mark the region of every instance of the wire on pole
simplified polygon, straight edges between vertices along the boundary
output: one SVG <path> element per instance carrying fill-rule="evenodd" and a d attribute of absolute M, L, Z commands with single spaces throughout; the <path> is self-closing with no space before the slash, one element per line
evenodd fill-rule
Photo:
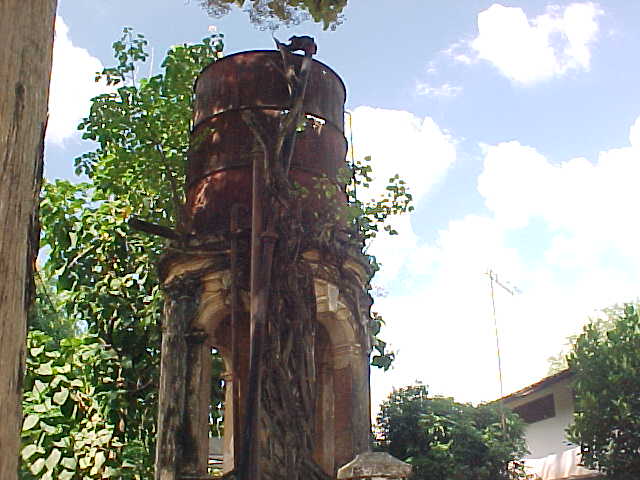
<path fill-rule="evenodd" d="M 486 274 L 490 277 L 490 289 L 495 335 L 498 366 L 500 393 L 500 399 L 499 401 L 501 413 L 501 426 L 504 431 L 506 427 L 505 422 L 505 413 L 503 400 L 504 394 L 502 363 L 499 336 L 499 331 L 497 319 L 495 300 L 495 290 L 494 283 L 499 286 L 512 296 L 521 291 L 515 287 L 508 287 L 499 281 L 498 276 L 491 268 Z"/>

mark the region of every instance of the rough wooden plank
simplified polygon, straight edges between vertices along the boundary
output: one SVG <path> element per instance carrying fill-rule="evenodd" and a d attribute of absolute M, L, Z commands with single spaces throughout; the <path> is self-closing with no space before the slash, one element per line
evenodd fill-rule
<path fill-rule="evenodd" d="M 31 299 L 30 281 L 31 277 L 32 254 L 37 251 L 37 225 L 35 210 L 42 172 L 42 140 L 46 122 L 56 0 L 0 0 L 0 42 L 2 49 L 0 56 L 0 171 L 0 275 L 4 281 L 0 283 L 0 404 L 3 408 L 3 420 L 0 425 L 0 479 L 9 480 L 17 478 L 19 431 L 21 424 L 21 387 L 23 374 L 26 325 L 26 311 Z"/>

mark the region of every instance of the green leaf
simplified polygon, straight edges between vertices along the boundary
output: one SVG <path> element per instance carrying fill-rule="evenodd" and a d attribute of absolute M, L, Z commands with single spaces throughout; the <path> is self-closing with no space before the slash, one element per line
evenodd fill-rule
<path fill-rule="evenodd" d="M 45 432 L 49 434 L 57 433 L 55 432 L 57 431 L 56 427 L 48 424 L 43 421 L 40 421 L 40 428 Z"/>
<path fill-rule="evenodd" d="M 83 470 L 88 468 L 92 463 L 92 457 L 88 455 L 86 455 L 79 458 L 79 468 Z"/>
<path fill-rule="evenodd" d="M 77 462 L 75 458 L 71 457 L 65 457 L 61 459 L 61 465 L 65 468 L 71 470 L 75 470 L 77 465 Z"/>
<path fill-rule="evenodd" d="M 21 452 L 22 459 L 26 461 L 27 460 L 34 454 L 38 451 L 38 446 L 33 444 L 29 444 L 24 447 Z"/>
<path fill-rule="evenodd" d="M 60 460 L 62 455 L 60 451 L 56 448 L 54 448 L 51 452 L 47 458 L 45 462 L 47 469 L 51 471 L 52 470 L 57 466 Z"/>
<path fill-rule="evenodd" d="M 102 451 L 98 451 L 95 456 L 94 463 L 93 461 L 94 465 L 90 471 L 91 475 L 97 475 L 100 470 L 106 459 L 105 453 Z"/>
<path fill-rule="evenodd" d="M 75 475 L 73 471 L 68 470 L 64 470 L 58 474 L 58 476 L 59 480 L 72 480 L 74 476 Z"/>
<path fill-rule="evenodd" d="M 75 388 L 79 388 L 83 387 L 84 383 L 82 380 L 78 379 L 73 379 L 70 384 L 70 386 Z"/>
<path fill-rule="evenodd" d="M 41 364 L 38 369 L 35 370 L 35 373 L 39 375 L 43 375 L 47 376 L 49 375 L 53 375 L 52 364 L 52 362 L 46 362 L 48 363 Z"/>
<path fill-rule="evenodd" d="M 38 458 L 37 460 L 30 465 L 29 469 L 33 475 L 38 475 L 45 465 L 45 459 L 43 458 Z"/>
<path fill-rule="evenodd" d="M 35 347 L 30 349 L 30 354 L 32 357 L 36 357 L 40 355 L 44 350 L 45 349 L 44 346 L 40 346 L 42 347 Z"/>
<path fill-rule="evenodd" d="M 62 387 L 60 391 L 56 392 L 53 396 L 53 402 L 59 405 L 63 405 L 66 401 L 69 396 L 69 391 L 66 387 Z"/>
<path fill-rule="evenodd" d="M 39 416 L 34 414 L 29 414 L 24 420 L 23 424 L 22 431 L 26 431 L 30 430 L 36 426 L 39 422 L 40 421 L 40 417 Z"/>
<path fill-rule="evenodd" d="M 38 395 L 42 393 L 47 389 L 48 386 L 49 385 L 37 379 L 34 382 L 34 386 L 32 392 L 33 390 L 34 395 Z"/>

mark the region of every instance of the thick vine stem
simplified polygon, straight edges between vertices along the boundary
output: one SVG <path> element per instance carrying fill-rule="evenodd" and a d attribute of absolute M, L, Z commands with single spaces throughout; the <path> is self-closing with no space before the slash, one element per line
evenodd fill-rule
<path fill-rule="evenodd" d="M 284 70 L 290 74 L 291 107 L 279 123 L 274 142 L 267 137 L 261 120 L 252 112 L 243 112 L 242 117 L 252 132 L 263 151 L 264 161 L 254 165 L 252 237 L 252 312 L 251 359 L 250 364 L 246 438 L 249 445 L 238 466 L 238 476 L 243 480 L 281 480 L 285 472 L 293 480 L 330 480 L 313 461 L 313 426 L 316 377 L 315 367 L 316 303 L 313 276 L 300 254 L 300 247 L 307 232 L 303 229 L 300 209 L 294 207 L 288 173 L 295 142 L 296 128 L 303 111 L 303 99 L 311 67 L 311 54 L 305 55 L 299 76 L 288 65 L 289 53 L 276 41 L 283 57 Z M 262 428 L 268 434 L 259 436 L 256 428 Z"/>
<path fill-rule="evenodd" d="M 298 126 L 304 117 L 303 107 L 304 103 L 304 98 L 310 73 L 312 69 L 312 50 L 305 51 L 305 55 L 301 66 L 300 71 L 297 75 L 294 68 L 289 61 L 290 53 L 286 46 L 274 38 L 276 45 L 282 56 L 285 75 L 291 96 L 291 103 L 290 108 L 282 120 L 278 137 L 276 140 L 275 157 L 281 160 L 285 175 L 288 174 L 295 145 L 296 138 L 295 134 Z"/>

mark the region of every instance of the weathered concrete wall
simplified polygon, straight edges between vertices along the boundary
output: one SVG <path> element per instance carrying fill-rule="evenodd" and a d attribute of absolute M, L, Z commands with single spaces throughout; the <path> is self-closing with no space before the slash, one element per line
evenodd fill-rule
<path fill-rule="evenodd" d="M 231 356 L 231 289 L 230 272 L 226 268 L 217 270 L 200 257 L 179 256 L 172 259 L 166 270 L 166 283 L 181 285 L 184 278 L 199 278 L 198 287 L 192 286 L 189 291 L 199 292 L 198 311 L 190 313 L 191 322 L 178 328 L 187 339 L 197 333 L 197 341 L 183 341 L 178 350 L 184 349 L 184 367 L 179 367 L 185 377 L 182 383 L 174 376 L 161 387 L 171 394 L 172 411 L 183 409 L 181 435 L 183 444 L 190 447 L 180 456 L 178 471 L 191 475 L 205 474 L 208 444 L 208 411 L 210 399 L 211 349 L 215 348 L 223 355 L 227 369 L 224 438 L 224 471 L 233 470 L 235 453 L 243 446 L 242 437 L 245 404 L 244 400 L 247 390 L 250 341 L 248 307 L 248 292 L 241 291 L 241 314 L 238 318 L 236 337 L 240 354 L 238 365 L 234 365 Z M 367 449 L 370 425 L 368 341 L 360 322 L 347 306 L 349 302 L 337 286 L 321 278 L 316 278 L 315 283 L 319 329 L 316 344 L 317 393 L 315 401 L 316 409 L 314 440 L 314 459 L 328 475 L 334 476 L 338 468 L 352 460 L 357 454 Z M 181 299 L 188 290 L 181 288 L 167 287 L 167 291 L 178 291 Z M 162 332 L 172 334 L 173 328 L 165 324 Z M 178 298 L 174 292 L 168 302 L 176 302 Z M 186 392 L 182 403 L 178 390 Z M 233 386 L 237 381 L 239 388 L 235 394 Z M 163 356 L 170 355 L 169 350 L 163 350 Z M 172 355 L 172 362 L 176 362 L 176 356 Z"/>

